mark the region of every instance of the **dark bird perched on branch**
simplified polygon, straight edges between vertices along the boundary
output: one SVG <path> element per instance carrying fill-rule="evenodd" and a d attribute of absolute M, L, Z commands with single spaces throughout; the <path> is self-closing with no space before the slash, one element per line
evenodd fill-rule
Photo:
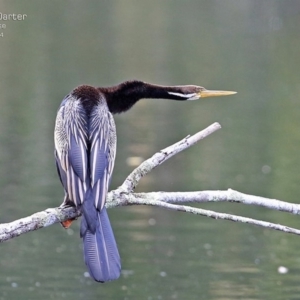
<path fill-rule="evenodd" d="M 190 85 L 182 86 L 164 86 L 154 85 L 138 81 L 128 81 L 113 87 L 100 88 L 84 85 L 78 87 L 65 97 L 61 104 L 57 114 L 55 129 L 55 155 L 58 172 L 65 191 L 65 195 L 63 205 L 69 205 L 76 206 L 82 213 L 80 235 L 83 239 L 84 253 L 84 259 L 90 274 L 96 281 L 103 282 L 117 279 L 120 275 L 121 269 L 120 256 L 105 206 L 106 197 L 113 170 L 116 152 L 116 129 L 112 114 L 124 112 L 128 110 L 139 100 L 143 98 L 160 98 L 183 101 L 188 100 L 194 100 L 205 97 L 230 95 L 236 93 L 227 91 L 209 91 L 202 87 Z M 72 220 L 63 222 L 63 226 L 68 227 Z"/>

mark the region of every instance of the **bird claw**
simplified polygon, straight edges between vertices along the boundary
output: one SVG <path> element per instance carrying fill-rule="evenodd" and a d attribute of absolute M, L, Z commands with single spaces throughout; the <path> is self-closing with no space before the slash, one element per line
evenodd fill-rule
<path fill-rule="evenodd" d="M 61 225 L 66 229 L 67 229 L 71 226 L 72 222 L 76 219 L 71 219 L 67 220 L 63 222 L 61 222 Z"/>

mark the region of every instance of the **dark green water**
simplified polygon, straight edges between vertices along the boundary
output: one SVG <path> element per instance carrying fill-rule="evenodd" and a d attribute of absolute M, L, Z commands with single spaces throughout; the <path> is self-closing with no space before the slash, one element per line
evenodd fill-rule
<path fill-rule="evenodd" d="M 0 21 L 6 27 L 0 40 L 0 182 L 1 203 L 0 222 L 8 222 L 47 208 L 57 206 L 62 202 L 63 191 L 57 176 L 53 156 L 53 130 L 56 111 L 63 97 L 79 84 L 112 85 L 133 78 L 161 84 L 196 84 L 212 89 L 238 90 L 237 96 L 184 103 L 170 101 L 146 100 L 139 103 L 127 114 L 116 116 L 118 135 L 118 154 L 111 188 L 116 188 L 133 168 L 125 161 L 134 156 L 147 158 L 157 151 L 217 121 L 221 123 L 222 129 L 192 148 L 176 156 L 145 177 L 138 187 L 138 191 L 179 191 L 233 188 L 246 193 L 299 203 L 300 95 L 299 51 L 300 3 L 296 0 L 235 1 L 231 0 L 199 1 L 30 1 L 7 1 L 0 1 L 0 12 L 28 14 L 24 21 Z M 0 245 L 0 299 L 193 299 L 300 299 L 300 237 L 243 225 L 149 207 L 127 207 L 109 211 L 122 258 L 123 272 L 119 281 L 99 285 L 86 276 L 77 224 L 67 232 L 58 225 L 22 236 Z M 202 207 L 299 227 L 299 217 L 260 208 L 222 203 L 200 206 Z M 279 274 L 278 269 L 281 265 L 289 269 L 287 274 Z"/>

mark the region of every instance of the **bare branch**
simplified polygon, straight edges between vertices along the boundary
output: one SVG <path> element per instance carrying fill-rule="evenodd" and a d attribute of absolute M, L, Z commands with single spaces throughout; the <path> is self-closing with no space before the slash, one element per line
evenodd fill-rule
<path fill-rule="evenodd" d="M 184 192 L 160 192 L 138 193 L 134 194 L 136 197 L 144 199 L 148 201 L 155 199 L 159 201 L 170 203 L 188 203 L 223 202 L 221 201 L 239 203 L 249 205 L 253 205 L 260 206 L 274 210 L 282 211 L 294 214 L 300 214 L 300 204 L 289 203 L 279 200 L 261 197 L 247 194 L 236 191 L 232 189 L 228 189 L 227 191 L 206 191 Z"/>
<path fill-rule="evenodd" d="M 271 229 L 277 230 L 298 235 L 300 235 L 300 230 L 282 225 L 264 221 L 262 221 L 250 218 L 238 216 L 230 214 L 214 212 L 215 211 L 205 210 L 200 208 L 196 208 L 188 206 L 172 204 L 155 200 L 146 200 L 148 201 L 135 199 L 129 204 L 144 205 L 149 205 L 156 206 L 168 209 L 173 210 L 190 213 L 197 215 L 201 215 L 215 219 L 227 220 L 231 221 L 251 224 L 266 228 Z"/>
<path fill-rule="evenodd" d="M 216 122 L 209 126 L 203 130 L 191 136 L 188 136 L 180 141 L 162 150 L 155 154 L 150 158 L 145 161 L 139 166 L 126 178 L 124 182 L 121 186 L 120 189 L 125 192 L 133 192 L 141 178 L 147 174 L 153 169 L 167 160 L 176 154 L 192 146 L 198 142 L 221 128 L 220 124 Z"/>
<path fill-rule="evenodd" d="M 0 242 L 2 242 L 18 236 L 22 234 L 52 225 L 59 222 L 63 221 L 80 216 L 80 213 L 76 209 L 72 207 L 68 207 L 64 208 L 59 207 L 57 208 L 51 208 L 44 211 L 39 212 L 27 217 L 14 221 L 10 223 L 6 223 L 0 224 Z"/>
<path fill-rule="evenodd" d="M 227 201 L 251 205 L 256 205 L 275 210 L 278 210 L 295 214 L 300 214 L 300 205 L 286 202 L 274 199 L 270 199 L 241 193 L 230 189 L 226 191 L 207 191 L 185 192 L 163 192 L 141 193 L 133 193 L 134 190 L 141 178 L 153 169 L 174 155 L 188 148 L 222 127 L 218 123 L 214 123 L 205 129 L 174 144 L 160 151 L 145 161 L 130 174 L 119 188 L 108 193 L 107 197 L 106 208 L 112 208 L 117 206 L 136 205 L 147 205 L 156 206 L 173 210 L 191 213 L 216 219 L 220 219 L 251 224 L 267 228 L 300 235 L 300 230 L 285 226 L 254 219 L 206 210 L 178 204 L 188 202 L 192 203 L 213 202 Z M 60 222 L 80 216 L 80 212 L 72 207 L 59 207 L 57 208 L 51 208 L 41 212 L 36 213 L 28 217 L 4 224 L 0 224 L 0 243 L 24 233 L 42 228 Z"/>

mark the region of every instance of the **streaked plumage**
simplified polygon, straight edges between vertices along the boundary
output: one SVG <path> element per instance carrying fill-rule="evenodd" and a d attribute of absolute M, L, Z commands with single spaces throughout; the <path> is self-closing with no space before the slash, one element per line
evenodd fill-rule
<path fill-rule="evenodd" d="M 55 129 L 55 154 L 58 171 L 65 190 L 64 204 L 72 204 L 81 209 L 83 214 L 81 224 L 80 234 L 83 239 L 85 261 L 92 277 L 97 281 L 102 282 L 117 279 L 120 274 L 120 259 L 117 247 L 105 207 L 105 200 L 114 164 L 116 149 L 116 131 L 113 118 L 108 109 L 104 96 L 94 88 L 86 86 L 81 86 L 73 91 L 70 95 L 66 96 L 58 110 Z"/>
<path fill-rule="evenodd" d="M 141 81 L 128 81 L 116 86 L 104 88 L 95 88 L 87 85 L 79 86 L 64 98 L 57 113 L 54 138 L 55 142 L 55 155 L 58 172 L 65 191 L 65 197 L 62 205 L 73 205 L 82 211 L 80 234 L 83 239 L 84 251 L 84 259 L 91 276 L 97 281 L 103 282 L 116 279 L 120 276 L 121 266 L 119 253 L 105 206 L 106 197 L 113 170 L 116 151 L 116 132 L 115 125 L 112 115 L 127 111 L 139 100 L 143 98 L 160 98 L 183 101 L 188 100 L 195 100 L 203 97 L 229 95 L 236 92 L 218 91 L 209 91 L 202 87 L 190 85 L 184 86 L 162 86 L 145 83 Z"/>

